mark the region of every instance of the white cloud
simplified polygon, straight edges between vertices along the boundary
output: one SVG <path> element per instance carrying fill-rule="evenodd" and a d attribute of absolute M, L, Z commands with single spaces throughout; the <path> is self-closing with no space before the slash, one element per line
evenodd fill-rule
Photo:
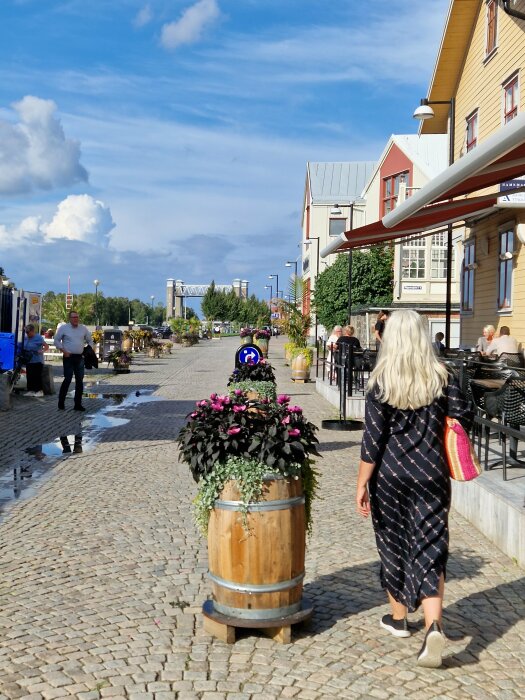
<path fill-rule="evenodd" d="M 153 16 L 150 4 L 148 3 L 138 12 L 133 22 L 134 26 L 138 28 L 142 27 L 148 24 L 152 20 Z"/>
<path fill-rule="evenodd" d="M 18 224 L 11 227 L 0 226 L 0 243 L 7 247 L 17 246 L 21 242 L 25 242 L 49 244 L 53 243 L 58 239 L 88 243 L 94 246 L 107 247 L 109 243 L 110 233 L 115 226 L 109 207 L 102 202 L 86 194 L 81 195 L 71 195 L 59 203 L 51 222 L 43 222 L 41 216 L 29 216 L 25 218 Z"/>
<path fill-rule="evenodd" d="M 42 227 L 47 239 L 54 239 L 61 238 L 85 242 L 104 247 L 108 246 L 110 233 L 115 226 L 109 207 L 102 202 L 86 194 L 81 195 L 70 195 L 58 205 L 57 211 L 52 221 Z"/>
<path fill-rule="evenodd" d="M 15 103 L 13 107 L 18 116 L 18 122 L 14 123 L 0 119 L 0 194 L 28 193 L 34 190 L 46 190 L 88 180 L 87 172 L 80 163 L 80 148 L 78 142 L 66 138 L 60 122 L 56 116 L 57 107 L 53 101 L 26 95 L 20 102 Z"/>
<path fill-rule="evenodd" d="M 220 13 L 216 0 L 200 0 L 183 12 L 179 20 L 164 24 L 161 30 L 161 44 L 165 49 L 173 50 L 184 44 L 194 43 L 200 39 L 205 28 L 211 24 L 219 17 Z"/>

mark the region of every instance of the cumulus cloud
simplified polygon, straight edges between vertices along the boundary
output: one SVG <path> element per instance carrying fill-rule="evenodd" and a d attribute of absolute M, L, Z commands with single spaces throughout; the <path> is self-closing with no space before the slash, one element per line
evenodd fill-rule
<path fill-rule="evenodd" d="M 80 147 L 77 141 L 66 138 L 60 122 L 56 115 L 57 107 L 53 101 L 31 96 L 27 96 L 12 106 L 19 120 L 14 123 L 0 119 L 0 194 L 27 193 L 36 190 L 47 190 L 88 180 L 88 173 L 80 163 Z"/>
<path fill-rule="evenodd" d="M 153 16 L 150 4 L 148 3 L 138 12 L 133 22 L 134 26 L 138 28 L 142 27 L 148 24 L 152 20 Z"/>
<path fill-rule="evenodd" d="M 97 247 L 107 247 L 110 239 L 110 232 L 115 226 L 109 207 L 101 201 L 95 199 L 88 194 L 82 195 L 70 195 L 58 205 L 56 212 L 50 222 L 44 222 L 40 216 L 33 216 L 27 217 L 19 224 L 10 228 L 0 225 L 0 243 L 8 247 L 15 246 L 21 242 L 25 242 L 49 244 L 61 239 L 72 241 L 87 243 Z"/>
<path fill-rule="evenodd" d="M 200 0 L 183 12 L 179 20 L 164 24 L 161 30 L 161 44 L 165 49 L 173 50 L 184 44 L 189 44 L 197 41 L 201 38 L 203 31 L 219 17 L 220 13 L 216 0 Z"/>
<path fill-rule="evenodd" d="M 42 227 L 47 239 L 61 238 L 85 242 L 104 247 L 108 245 L 110 232 L 115 226 L 109 207 L 102 202 L 88 195 L 70 195 L 58 205 L 57 211 L 52 221 Z"/>

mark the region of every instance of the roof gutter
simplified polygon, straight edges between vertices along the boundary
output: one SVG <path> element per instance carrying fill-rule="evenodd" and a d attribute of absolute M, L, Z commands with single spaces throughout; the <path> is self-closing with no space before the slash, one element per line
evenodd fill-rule
<path fill-rule="evenodd" d="M 525 13 L 515 10 L 510 7 L 510 4 L 511 0 L 502 0 L 503 6 L 504 11 L 509 15 L 518 19 L 525 20 Z"/>

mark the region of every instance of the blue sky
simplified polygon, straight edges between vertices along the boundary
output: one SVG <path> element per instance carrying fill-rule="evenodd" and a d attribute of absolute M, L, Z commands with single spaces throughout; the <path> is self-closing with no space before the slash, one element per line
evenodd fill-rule
<path fill-rule="evenodd" d="M 283 264 L 299 255 L 300 221 L 307 161 L 375 160 L 392 133 L 415 133 L 417 126 L 411 115 L 430 80 L 449 0 L 355 2 L 349 0 L 77 0 L 1 0 L 0 13 L 0 263 L 19 288 L 64 291 L 70 273 L 74 292 L 94 291 L 92 280 L 100 278 L 102 294 L 165 300 L 165 279 L 172 277 L 191 283 L 230 283 L 235 277 L 250 280 L 250 291 L 265 299 L 268 274 L 278 273 L 281 288 L 289 271 Z"/>

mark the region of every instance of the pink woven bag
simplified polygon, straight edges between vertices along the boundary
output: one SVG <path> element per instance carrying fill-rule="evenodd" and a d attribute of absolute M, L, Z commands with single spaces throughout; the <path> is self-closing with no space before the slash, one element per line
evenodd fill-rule
<path fill-rule="evenodd" d="M 469 481 L 475 478 L 481 474 L 481 467 L 467 433 L 459 421 L 446 416 L 445 421 L 444 442 L 445 452 L 451 478 L 458 481 Z"/>

